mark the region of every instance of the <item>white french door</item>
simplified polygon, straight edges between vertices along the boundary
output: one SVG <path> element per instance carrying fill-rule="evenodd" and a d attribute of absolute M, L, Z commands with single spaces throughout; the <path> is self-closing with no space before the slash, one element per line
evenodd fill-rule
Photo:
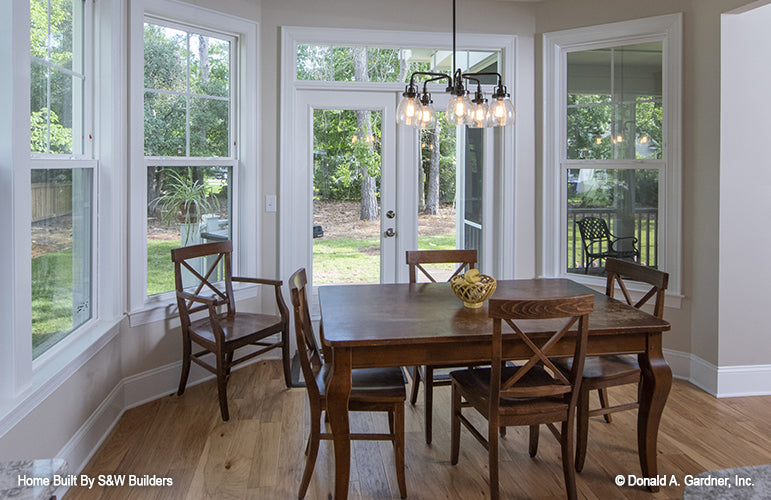
<path fill-rule="evenodd" d="M 395 110 L 398 96 L 393 92 L 341 91 L 333 90 L 298 90 L 295 110 L 295 163 L 291 177 L 292 206 L 296 208 L 292 221 L 294 255 L 301 260 L 313 285 L 345 283 L 397 282 L 398 255 L 404 246 L 400 241 L 402 230 L 399 219 L 400 207 L 407 199 L 396 185 L 405 175 L 397 175 Z M 329 199 L 329 183 L 339 190 L 346 169 L 348 174 L 355 174 L 368 161 L 372 162 L 367 170 L 373 173 L 374 219 L 356 222 L 350 227 L 319 227 L 328 238 L 313 238 L 314 198 Z M 331 232 L 348 243 L 348 248 L 325 249 Z M 347 188 L 355 196 L 360 193 L 360 182 L 357 176 Z M 397 163 L 414 165 L 414 161 Z M 348 206 L 355 205 L 361 202 L 349 202 Z"/>

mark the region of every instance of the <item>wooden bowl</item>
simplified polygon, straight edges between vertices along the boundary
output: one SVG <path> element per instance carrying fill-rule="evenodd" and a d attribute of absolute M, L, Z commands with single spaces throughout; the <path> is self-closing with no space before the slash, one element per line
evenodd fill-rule
<path fill-rule="evenodd" d="M 458 298 L 463 302 L 465 307 L 470 308 L 480 308 L 487 299 L 492 295 L 496 288 L 497 284 L 496 280 L 489 275 L 479 274 L 480 281 L 476 283 L 470 283 L 466 282 L 463 275 L 456 276 L 450 282 L 453 291 Z"/>

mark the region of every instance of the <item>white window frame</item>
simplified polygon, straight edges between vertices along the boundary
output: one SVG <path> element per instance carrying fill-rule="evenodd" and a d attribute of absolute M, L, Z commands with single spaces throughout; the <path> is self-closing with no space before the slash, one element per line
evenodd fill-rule
<path fill-rule="evenodd" d="M 90 260 L 90 319 L 77 327 L 33 360 L 33 373 L 64 349 L 79 333 L 88 330 L 98 319 L 97 266 L 97 216 L 99 204 L 97 195 L 98 171 L 98 163 L 94 154 L 94 118 L 95 90 L 93 85 L 94 77 L 94 23 L 93 19 L 94 7 L 93 0 L 83 0 L 79 8 L 83 9 L 81 33 L 76 33 L 73 25 L 73 36 L 80 38 L 78 42 L 84 48 L 81 54 L 73 53 L 73 57 L 81 57 L 82 74 L 72 71 L 63 71 L 74 76 L 79 74 L 83 76 L 83 91 L 81 95 L 73 95 L 73 140 L 76 133 L 82 135 L 79 147 L 73 147 L 73 154 L 39 153 L 30 153 L 30 170 L 59 170 L 90 169 L 92 173 L 91 198 Z M 30 283 L 30 301 L 31 299 L 31 281 Z M 73 7 L 78 7 L 74 1 Z"/>
<path fill-rule="evenodd" d="M 520 77 L 523 68 L 533 67 L 531 38 L 508 35 L 458 33 L 456 42 L 465 50 L 501 50 L 502 74 L 512 98 L 518 118 L 514 126 L 487 131 L 485 135 L 486 151 L 494 167 L 493 176 L 485 175 L 485 182 L 493 185 L 485 202 L 484 218 L 487 222 L 487 240 L 483 246 L 490 255 L 487 261 L 494 264 L 490 272 L 500 278 L 531 277 L 532 257 L 527 244 L 534 239 L 534 224 L 532 213 L 534 194 L 529 186 L 532 179 L 520 165 L 532 165 L 534 158 L 532 129 L 526 117 L 534 114 L 531 84 L 526 77 Z M 403 91 L 405 84 L 376 82 L 367 83 L 297 80 L 296 59 L 298 45 L 303 44 L 380 47 L 412 47 L 447 48 L 451 40 L 449 33 L 281 26 L 281 117 L 295 117 L 297 91 L 303 89 L 328 90 L 350 88 L 358 90 L 377 89 Z M 292 139 L 295 135 L 291 119 L 281 119 L 279 180 L 279 214 L 281 231 L 279 237 L 279 269 L 284 276 L 303 266 L 307 266 L 312 253 L 307 237 L 308 224 L 295 221 L 309 221 L 312 213 L 309 196 L 299 200 L 290 191 L 297 174 L 293 166 L 304 160 L 297 157 Z M 400 163 L 413 162 L 419 152 L 409 147 L 398 146 L 396 161 Z M 416 133 L 402 126 L 397 133 L 397 144 L 411 144 L 407 134 Z M 400 181 L 397 188 L 403 193 L 416 190 L 416 184 L 407 179 Z M 402 239 L 399 253 L 415 247 L 416 243 Z M 411 227 L 397 225 L 396 231 L 407 235 L 412 232 Z M 398 270 L 397 279 L 406 280 L 406 265 Z M 500 147 L 494 147 L 493 135 L 499 138 Z M 409 213 L 398 207 L 397 213 Z M 404 224 L 407 218 L 402 218 L 399 224 Z"/>
<path fill-rule="evenodd" d="M 10 236 L 10 243 L 0 245 L 0 254 L 4 275 L 9 277 L 10 286 L 0 291 L 0 312 L 7 320 L 8 330 L 15 334 L 0 336 L 0 433 L 4 434 L 64 383 L 97 352 L 117 335 L 123 310 L 122 280 L 122 233 L 120 224 L 123 199 L 121 181 L 125 154 L 122 150 L 124 127 L 120 124 L 124 117 L 122 89 L 125 83 L 123 72 L 127 64 L 120 46 L 124 38 L 122 10 L 111 3 L 85 0 L 85 72 L 83 112 L 84 152 L 80 155 L 30 154 L 30 0 L 13 0 L 0 6 L 0 41 L 0 58 L 14 69 L 0 76 L 3 105 L 10 112 L 0 119 L 0 176 L 0 208 L 12 216 L 0 219 L 0 230 Z M 92 279 L 92 318 L 33 360 L 31 340 L 31 210 L 30 169 L 39 168 L 93 168 Z"/>
<path fill-rule="evenodd" d="M 659 268 L 670 273 L 667 305 L 678 307 L 681 294 L 682 214 L 681 201 L 682 59 L 682 13 L 549 33 L 543 35 L 543 68 L 544 121 L 543 162 L 543 215 L 544 227 L 541 245 L 542 276 L 567 278 L 604 289 L 605 278 L 566 273 L 566 201 L 567 169 L 580 166 L 586 168 L 644 168 L 655 163 L 664 165 L 659 169 L 659 222 L 662 227 L 658 242 Z M 580 164 L 566 159 L 567 75 L 567 54 L 571 52 L 626 45 L 652 41 L 663 41 L 663 119 L 663 155 L 661 160 L 580 160 Z"/>
<path fill-rule="evenodd" d="M 254 22 L 208 9 L 172 0 L 139 0 L 131 3 L 129 16 L 130 48 L 130 131 L 130 157 L 129 176 L 132 195 L 129 200 L 129 294 L 129 320 L 131 327 L 176 316 L 174 291 L 147 297 L 147 226 L 146 215 L 147 203 L 146 174 L 148 165 L 191 166 L 225 165 L 233 167 L 230 181 L 233 187 L 233 202 L 231 232 L 235 247 L 235 267 L 244 275 L 259 275 L 259 217 L 238 217 L 242 214 L 257 214 L 259 205 L 255 196 L 242 196 L 241 193 L 259 193 L 258 153 L 259 149 L 258 104 L 259 87 L 258 70 L 258 24 Z M 144 156 L 144 78 L 144 25 L 146 21 L 172 26 L 236 40 L 231 51 L 232 70 L 231 91 L 231 115 L 236 114 L 238 118 L 231 121 L 231 158 L 184 157 L 178 160 L 170 158 L 159 159 Z M 238 145 L 232 148 L 233 139 Z"/>

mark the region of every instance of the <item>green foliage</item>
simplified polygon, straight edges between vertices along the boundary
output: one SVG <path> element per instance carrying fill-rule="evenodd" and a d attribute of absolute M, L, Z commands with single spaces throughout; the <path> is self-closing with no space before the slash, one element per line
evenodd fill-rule
<path fill-rule="evenodd" d="M 71 152 L 72 148 L 72 129 L 63 127 L 59 122 L 58 116 L 52 109 L 50 112 L 50 127 L 46 120 L 49 110 L 42 109 L 31 113 L 30 121 L 31 127 L 31 151 L 34 152 L 47 153 L 45 152 L 66 154 Z M 50 132 L 50 144 L 49 141 L 49 130 Z"/>
<path fill-rule="evenodd" d="M 175 220 L 187 224 L 199 222 L 201 214 L 214 211 L 215 204 L 210 196 L 212 187 L 193 177 L 193 169 L 188 167 L 186 176 L 181 174 L 174 170 L 169 169 L 167 179 L 162 188 L 162 194 L 150 202 L 151 209 L 157 209 L 161 211 L 163 221 L 167 224 L 172 224 Z"/>
<path fill-rule="evenodd" d="M 165 156 L 230 157 L 230 100 L 217 98 L 228 98 L 230 90 L 230 47 L 228 42 L 205 36 L 146 23 L 144 31 L 144 81 L 146 89 L 144 103 L 144 126 L 145 156 Z M 186 80 L 190 72 L 190 85 Z M 191 49 L 188 55 L 188 42 Z"/>
<path fill-rule="evenodd" d="M 314 109 L 314 192 L 319 198 L 329 200 L 344 200 L 357 201 L 361 199 L 361 191 L 359 185 L 363 169 L 371 176 L 378 178 L 380 174 L 380 129 L 381 113 L 373 111 L 369 113 L 370 124 L 364 127 L 373 130 L 373 137 L 360 138 L 358 121 L 356 111 L 348 110 L 334 110 Z"/>

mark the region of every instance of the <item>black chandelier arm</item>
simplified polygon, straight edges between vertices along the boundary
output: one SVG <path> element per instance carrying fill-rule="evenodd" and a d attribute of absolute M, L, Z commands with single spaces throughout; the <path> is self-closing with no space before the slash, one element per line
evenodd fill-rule
<path fill-rule="evenodd" d="M 429 82 L 443 79 L 447 79 L 451 84 L 452 80 L 451 77 L 445 73 L 431 72 L 416 71 L 411 74 L 409 85 L 412 88 L 415 84 L 415 76 L 429 76 L 433 78 L 430 78 L 424 82 Z"/>

